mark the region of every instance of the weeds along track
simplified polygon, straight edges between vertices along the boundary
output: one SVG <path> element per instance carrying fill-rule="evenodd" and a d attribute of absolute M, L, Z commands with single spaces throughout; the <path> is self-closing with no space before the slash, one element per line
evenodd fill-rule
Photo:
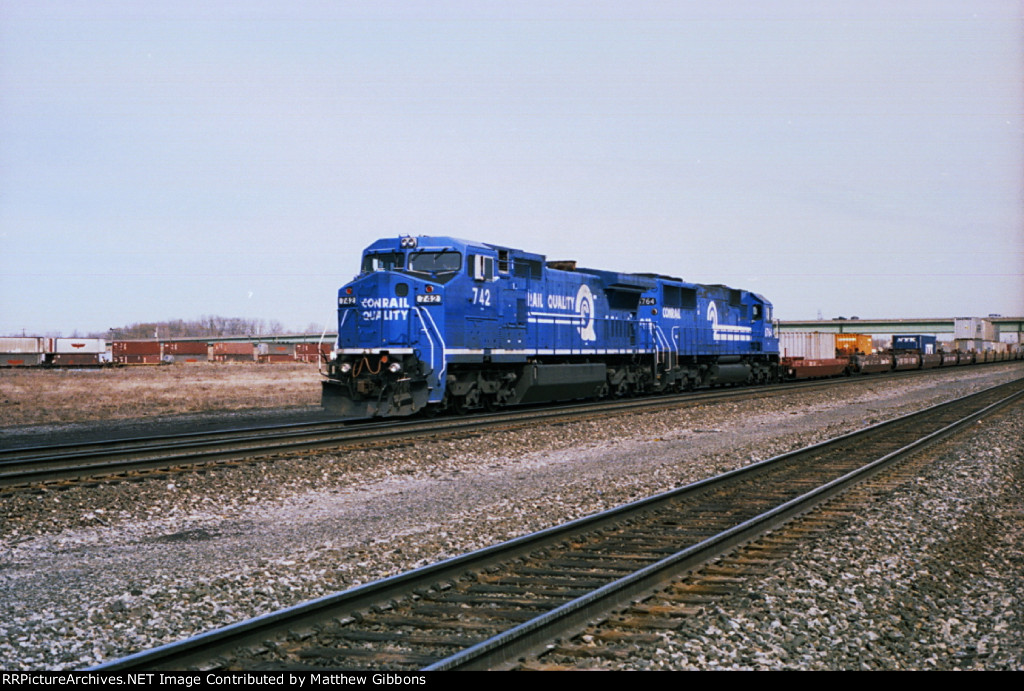
<path fill-rule="evenodd" d="M 1024 397 L 1024 380 L 1018 380 L 684 487 L 462 556 L 105 664 L 101 669 L 197 668 L 202 669 L 324 669 L 371 670 L 470 669 L 504 667 L 596 621 L 608 618 L 608 614 L 797 517 L 991 413 Z"/>

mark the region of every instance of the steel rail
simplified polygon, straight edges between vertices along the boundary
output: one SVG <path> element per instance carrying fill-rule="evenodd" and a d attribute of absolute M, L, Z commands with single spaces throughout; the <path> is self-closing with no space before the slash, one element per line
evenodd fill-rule
<path fill-rule="evenodd" d="M 606 409 L 617 412 L 682 406 L 712 400 L 768 395 L 779 395 L 796 391 L 830 388 L 837 385 L 925 375 L 935 372 L 947 372 L 949 368 L 884 372 L 854 377 L 792 381 L 769 385 L 721 389 L 704 389 L 674 394 L 655 395 L 636 399 L 624 399 L 517 407 L 492 413 L 473 413 L 468 417 L 440 417 L 426 423 L 421 419 L 393 419 L 341 418 L 204 431 L 162 434 L 91 441 L 38 445 L 16 445 L 0 449 L 0 474 L 5 469 L 27 464 L 34 460 L 56 464 L 62 457 L 69 464 L 74 458 L 87 462 L 91 459 L 150 448 L 160 451 L 181 447 L 198 447 L 203 443 L 218 444 L 234 439 L 249 442 L 261 436 L 271 439 L 295 434 L 310 433 L 317 429 L 332 430 L 342 426 L 361 429 L 419 424 L 428 427 L 437 427 L 455 420 L 488 420 L 497 416 L 532 414 L 539 410 L 555 417 L 576 411 L 599 413 Z"/>
<path fill-rule="evenodd" d="M 1019 391 L 842 476 L 638 571 L 602 587 L 505 632 L 425 667 L 424 671 L 489 669 L 505 664 L 527 653 L 535 652 L 549 641 L 580 629 L 611 610 L 639 597 L 650 593 L 669 580 L 723 555 L 734 548 L 779 527 L 793 518 L 806 513 L 832 497 L 869 478 L 895 463 L 953 434 L 963 427 L 1024 397 L 1024 391 Z"/>
<path fill-rule="evenodd" d="M 565 603 L 532 620 L 519 625 L 435 663 L 425 669 L 459 669 L 497 666 L 558 635 L 552 631 L 571 630 L 589 622 L 601 611 L 651 589 L 676 573 L 712 558 L 711 553 L 725 551 L 810 508 L 898 458 L 917 451 L 981 417 L 1024 397 L 1024 380 L 1019 380 L 887 421 L 717 476 L 587 517 L 346 591 L 338 593 L 100 665 L 94 669 L 148 669 L 161 666 L 179 667 L 205 663 L 214 656 L 262 641 L 285 627 L 294 630 L 353 616 L 371 607 L 396 601 L 441 583 L 454 582 L 468 572 L 506 563 L 583 534 L 592 534 L 606 526 L 621 524 L 628 516 L 690 497 L 741 478 L 750 478 L 823 450 L 860 442 L 890 428 L 923 425 L 924 418 L 949 411 L 969 401 L 983 401 L 998 391 L 1014 387 L 1018 390 L 920 438 L 824 484 L 675 553 L 630 575 L 609 583 L 584 596 Z"/>
<path fill-rule="evenodd" d="M 460 434 L 496 428 L 680 407 L 708 402 L 785 394 L 803 390 L 830 387 L 835 384 L 818 381 L 803 381 L 751 388 L 733 388 L 636 399 L 575 403 L 556 406 L 523 408 L 464 417 L 449 417 L 424 420 L 354 421 L 342 419 L 198 432 L 0 450 L 0 488 L 120 474 L 147 469 L 206 464 L 355 444 L 374 444 L 405 438 L 421 438 L 446 434 Z"/>

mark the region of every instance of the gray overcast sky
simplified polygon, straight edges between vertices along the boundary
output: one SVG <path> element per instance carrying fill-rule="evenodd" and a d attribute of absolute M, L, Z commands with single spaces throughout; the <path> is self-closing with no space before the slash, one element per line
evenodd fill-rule
<path fill-rule="evenodd" d="M 386 2 L 0 0 L 0 334 L 95 331 L 134 322 L 215 314 L 278 320 L 293 329 L 333 322 L 336 289 L 355 274 L 360 250 L 379 236 L 444 234 L 508 245 L 599 268 L 668 274 L 755 290 L 774 302 L 779 318 L 971 316 L 1024 314 L 1024 19 L 1018 0 L 614 2 Z"/>

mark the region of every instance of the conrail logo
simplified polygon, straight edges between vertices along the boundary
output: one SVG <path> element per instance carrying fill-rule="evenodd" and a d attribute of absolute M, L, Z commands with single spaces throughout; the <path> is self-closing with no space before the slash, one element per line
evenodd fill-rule
<path fill-rule="evenodd" d="M 717 341 L 751 341 L 751 328 L 747 326 L 720 325 L 716 303 L 712 300 L 709 300 L 707 310 L 707 318 L 712 327 L 713 339 Z"/>
<path fill-rule="evenodd" d="M 588 285 L 584 283 L 580 287 L 577 293 L 576 300 L 576 311 L 582 320 L 582 324 L 577 328 L 583 341 L 596 341 L 596 335 L 594 313 L 594 305 L 593 296 Z"/>

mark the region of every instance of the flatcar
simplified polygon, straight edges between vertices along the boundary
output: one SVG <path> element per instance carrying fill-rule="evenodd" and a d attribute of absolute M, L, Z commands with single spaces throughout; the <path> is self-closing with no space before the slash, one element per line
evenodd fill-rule
<path fill-rule="evenodd" d="M 542 255 L 507 247 L 442 236 L 403 236 L 378 240 L 363 252 L 360 273 L 338 291 L 338 333 L 322 384 L 322 403 L 326 410 L 353 417 L 398 416 L 447 410 L 487 409 L 536 402 L 677 391 L 707 385 L 769 382 L 778 378 L 779 343 L 773 332 L 771 303 L 756 293 L 720 285 L 699 285 L 668 276 L 580 268 L 572 261 L 549 261 Z"/>
<path fill-rule="evenodd" d="M 1024 349 L 1019 346 L 1001 351 L 988 350 L 979 352 L 971 351 L 964 352 L 955 350 L 946 352 L 939 348 L 935 336 L 894 336 L 890 347 L 883 351 L 869 354 L 856 350 L 840 347 L 841 339 L 848 338 L 850 334 L 835 335 L 826 333 L 786 333 L 782 336 L 783 349 L 780 368 L 781 379 L 810 379 L 867 374 L 881 372 L 928 369 L 989 363 L 1024 359 Z M 804 355 L 790 356 L 785 346 L 793 342 L 795 337 L 798 344 L 800 338 L 808 338 L 816 347 L 810 358 Z M 825 351 L 830 352 L 835 344 L 834 358 L 826 358 Z"/>

